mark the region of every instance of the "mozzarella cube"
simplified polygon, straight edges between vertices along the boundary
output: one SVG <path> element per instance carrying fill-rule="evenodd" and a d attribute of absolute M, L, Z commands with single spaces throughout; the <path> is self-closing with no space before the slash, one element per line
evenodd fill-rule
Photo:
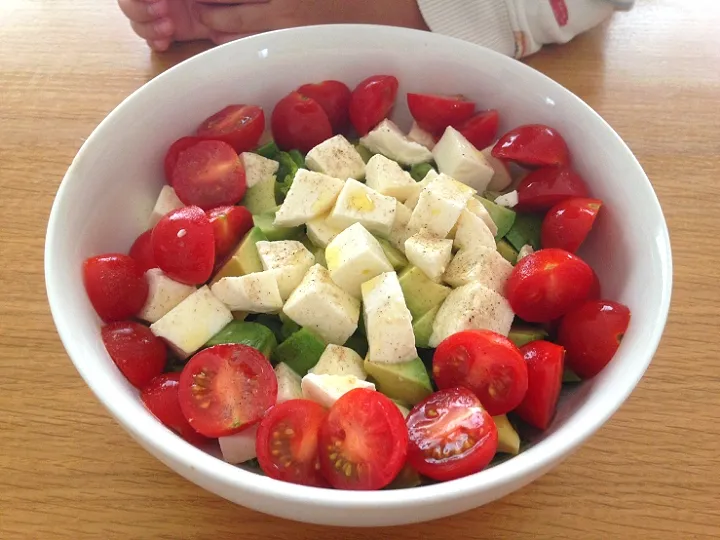
<path fill-rule="evenodd" d="M 517 191 L 514 190 L 508 193 L 497 197 L 494 202 L 498 205 L 508 208 L 513 208 L 518 204 L 519 200 Z"/>
<path fill-rule="evenodd" d="M 247 152 L 243 152 L 240 156 L 244 167 L 247 187 L 250 188 L 262 181 L 275 176 L 279 168 L 279 162 L 266 158 L 258 154 Z"/>
<path fill-rule="evenodd" d="M 391 272 L 393 268 L 379 242 L 359 223 L 347 228 L 334 239 L 326 248 L 325 255 L 329 271 L 333 281 L 342 289 L 356 298 L 361 298 L 361 284 L 376 276 L 385 272 Z"/>
<path fill-rule="evenodd" d="M 365 177 L 365 162 L 352 144 L 343 135 L 337 135 L 324 141 L 310 150 L 305 157 L 307 167 L 311 170 L 343 180 L 350 178 L 360 180 Z"/>
<path fill-rule="evenodd" d="M 395 217 L 396 199 L 386 196 L 353 179 L 348 179 L 337 198 L 335 205 L 327 220 L 330 226 L 340 229 L 344 229 L 355 223 L 360 223 L 367 229 L 385 237 L 390 234 Z"/>
<path fill-rule="evenodd" d="M 255 424 L 238 433 L 228 436 L 220 437 L 218 440 L 223 460 L 232 464 L 239 464 L 257 457 L 256 450 L 256 437 L 259 424 Z"/>
<path fill-rule="evenodd" d="M 395 198 L 401 202 L 406 200 L 410 195 L 414 193 L 417 183 L 408 172 L 402 169 L 398 163 L 387 158 L 381 154 L 376 154 L 368 161 L 366 169 L 366 185 L 380 193 Z"/>
<path fill-rule="evenodd" d="M 346 347 L 331 344 L 327 346 L 316 365 L 308 372 L 319 375 L 331 375 L 354 376 L 361 380 L 365 380 L 367 376 L 363 366 L 364 362 L 361 356 L 353 350 Z"/>
<path fill-rule="evenodd" d="M 264 270 L 272 272 L 276 279 L 282 301 L 286 300 L 301 281 L 306 273 L 315 263 L 315 257 L 300 241 L 260 241 L 256 243 L 256 248 Z"/>
<path fill-rule="evenodd" d="M 412 210 L 416 207 L 421 193 L 431 182 L 438 178 L 439 174 L 432 168 L 426 175 L 422 181 L 417 182 L 412 192 L 405 202 L 405 205 Z"/>
<path fill-rule="evenodd" d="M 439 171 L 481 192 L 485 191 L 495 171 L 487 162 L 482 154 L 458 131 L 452 127 L 448 127 L 441 138 L 433 149 L 433 155 Z"/>
<path fill-rule="evenodd" d="M 279 227 L 295 227 L 328 213 L 334 204 L 344 184 L 343 181 L 320 173 L 309 171 L 305 169 L 298 169 L 284 202 L 276 214 L 274 224 Z"/>
<path fill-rule="evenodd" d="M 432 151 L 435 145 L 435 140 L 433 136 L 430 132 L 426 131 L 419 126 L 417 122 L 413 122 L 413 123 L 407 137 L 412 141 L 416 142 L 426 147 L 427 149 Z"/>
<path fill-rule="evenodd" d="M 408 239 L 405 244 L 405 253 L 409 262 L 424 272 L 428 278 L 434 281 L 439 281 L 452 258 L 452 251 L 453 241 L 451 240 L 433 238 L 422 234 L 416 234 Z"/>
<path fill-rule="evenodd" d="M 312 267 L 286 302 L 283 311 L 288 317 L 298 324 L 311 330 L 327 343 L 332 344 L 343 345 L 356 330 L 359 322 L 360 306 L 359 301 L 336 285 L 331 278 L 328 270 L 318 264 Z"/>
<path fill-rule="evenodd" d="M 360 139 L 360 143 L 372 152 L 381 154 L 403 165 L 409 166 L 422 163 L 429 162 L 433 159 L 433 154 L 423 145 L 410 140 L 392 121 L 385 119 L 374 129 L 365 136 Z"/>
<path fill-rule="evenodd" d="M 475 249 L 459 251 L 452 260 L 443 277 L 444 281 L 452 287 L 459 287 L 472 282 L 478 282 L 487 287 L 502 294 L 505 284 L 513 269 L 512 265 L 494 248 L 479 247 Z"/>
<path fill-rule="evenodd" d="M 196 290 L 196 288 L 173 280 L 166 275 L 158 268 L 146 270 L 145 274 L 148 284 L 148 296 L 145 304 L 138 315 L 139 318 L 151 323 L 156 322 Z"/>
<path fill-rule="evenodd" d="M 278 385 L 277 404 L 290 400 L 302 398 L 301 381 L 301 377 L 291 368 L 282 361 L 274 369 L 276 376 Z"/>
<path fill-rule="evenodd" d="M 337 228 L 330 225 L 327 220 L 328 216 L 323 216 L 308 222 L 306 226 L 307 232 L 307 236 L 314 245 L 321 248 L 325 248 L 343 229 Z"/>
<path fill-rule="evenodd" d="M 398 201 L 396 207 L 395 220 L 388 239 L 392 246 L 404 253 L 405 247 L 405 241 L 413 234 L 408 230 L 408 225 L 412 215 L 412 211 L 408 207 Z"/>
<path fill-rule="evenodd" d="M 441 306 L 433 323 L 433 330 L 429 342 L 430 347 L 435 348 L 445 339 L 456 333 L 467 330 L 480 329 L 492 330 L 507 337 L 514 317 L 514 313 L 506 299 L 496 292 L 477 282 L 472 282 L 454 290 L 450 293 Z"/>
<path fill-rule="evenodd" d="M 341 396 L 350 391 L 357 388 L 362 388 L 375 390 L 375 385 L 371 383 L 350 375 L 338 375 L 318 374 L 308 373 L 302 380 L 302 388 L 303 398 L 313 401 L 329 409 Z"/>
<path fill-rule="evenodd" d="M 471 212 L 483 220 L 490 230 L 493 236 L 497 235 L 498 230 L 497 226 L 488 211 L 485 207 L 477 198 L 474 197 L 468 201 L 467 206 L 467 210 Z"/>
<path fill-rule="evenodd" d="M 516 262 L 518 262 L 524 258 L 534 253 L 534 250 L 532 246 L 528 244 L 524 244 L 521 248 L 518 253 L 517 259 Z"/>
<path fill-rule="evenodd" d="M 493 234 L 486 223 L 478 216 L 468 210 L 463 210 L 458 221 L 453 244 L 456 249 L 463 250 L 471 250 L 478 247 L 483 248 L 496 249 L 496 242 Z"/>
<path fill-rule="evenodd" d="M 512 179 L 509 169 L 506 163 L 499 159 L 492 156 L 493 145 L 481 151 L 488 164 L 492 168 L 494 173 L 487 187 L 487 190 L 492 191 L 503 191 L 511 185 Z"/>
<path fill-rule="evenodd" d="M 151 331 L 157 336 L 166 340 L 181 358 L 187 358 L 199 349 L 212 337 L 225 327 L 233 318 L 231 311 L 219 299 L 215 297 L 207 286 L 203 286 L 181 302 L 159 320 L 150 326 Z"/>
<path fill-rule="evenodd" d="M 276 313 L 282 308 L 282 300 L 276 276 L 273 272 L 265 271 L 243 275 L 238 277 L 226 277 L 221 279 L 211 287 L 212 293 L 233 311 L 239 311 L 249 313 Z"/>
<path fill-rule="evenodd" d="M 370 361 L 380 363 L 397 363 L 406 362 L 417 358 L 417 352 L 412 324 L 412 317 L 406 305 L 403 293 L 396 272 L 386 272 L 362 284 L 362 295 L 365 327 L 369 348 L 368 353 Z"/>
<path fill-rule="evenodd" d="M 148 228 L 153 228 L 160 220 L 163 216 L 172 211 L 181 208 L 185 206 L 178 197 L 174 189 L 170 185 L 165 185 L 161 190 L 151 214 Z"/>
<path fill-rule="evenodd" d="M 417 205 L 413 211 L 408 227 L 413 234 L 423 231 L 429 235 L 439 238 L 445 238 L 455 225 L 468 202 L 474 195 L 474 190 L 458 182 L 444 174 L 441 174 L 421 192 Z"/>

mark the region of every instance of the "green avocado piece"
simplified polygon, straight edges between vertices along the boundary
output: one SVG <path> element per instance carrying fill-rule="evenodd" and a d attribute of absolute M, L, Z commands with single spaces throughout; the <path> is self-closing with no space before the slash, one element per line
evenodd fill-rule
<path fill-rule="evenodd" d="M 514 265 L 517 263 L 518 251 L 505 239 L 501 239 L 497 241 L 497 251 L 509 262 Z"/>
<path fill-rule="evenodd" d="M 440 308 L 439 304 L 415 320 L 413 322 L 413 329 L 416 343 L 416 347 L 423 348 L 429 348 L 429 340 L 432 333 L 434 320 Z"/>
<path fill-rule="evenodd" d="M 520 437 L 505 414 L 499 416 L 494 416 L 493 419 L 496 425 L 498 433 L 498 439 L 497 452 L 515 455 L 519 454 L 520 444 Z"/>
<path fill-rule="evenodd" d="M 406 267 L 409 264 L 407 259 L 403 253 L 392 245 L 386 240 L 381 238 L 377 238 L 388 260 L 395 270 L 399 271 Z"/>
<path fill-rule="evenodd" d="M 284 339 L 282 328 L 283 324 L 277 315 L 264 314 L 260 314 L 255 316 L 253 321 L 266 327 L 274 334 L 278 343 L 281 343 Z"/>
<path fill-rule="evenodd" d="M 256 149 L 255 153 L 260 155 L 265 158 L 270 159 L 277 160 L 277 156 L 280 152 L 280 149 L 274 141 L 270 141 Z"/>
<path fill-rule="evenodd" d="M 296 164 L 298 168 L 306 168 L 305 162 L 305 158 L 299 150 L 293 149 L 288 152 L 288 154 Z"/>
<path fill-rule="evenodd" d="M 498 240 L 504 237 L 512 227 L 516 219 L 516 212 L 508 208 L 502 207 L 487 199 L 477 196 L 476 198 L 487 210 L 494 222 L 498 230 L 495 238 Z"/>
<path fill-rule="evenodd" d="M 388 397 L 413 406 L 423 400 L 432 393 L 432 388 L 426 367 L 420 358 L 407 362 L 392 364 L 388 364 L 372 362 L 366 358 L 364 362 L 365 371 L 376 381 L 377 390 Z"/>
<path fill-rule="evenodd" d="M 318 337 L 306 328 L 302 328 L 291 335 L 275 349 L 272 359 L 275 364 L 282 362 L 286 364 L 302 377 L 306 375 L 309 370 L 316 365 L 320 358 L 326 347 L 325 343 Z"/>
<path fill-rule="evenodd" d="M 541 229 L 543 218 L 542 214 L 526 213 L 518 213 L 512 227 L 508 232 L 505 237 L 509 243 L 519 251 L 524 245 L 528 244 L 535 250 L 541 249 L 540 241 Z"/>
<path fill-rule="evenodd" d="M 275 226 L 274 223 L 276 211 L 273 211 L 253 216 L 253 220 L 256 227 L 260 229 L 269 241 L 294 240 L 299 239 L 303 233 L 302 227 L 292 227 L 288 228 Z"/>
<path fill-rule="evenodd" d="M 517 347 L 521 347 L 533 341 L 548 339 L 548 334 L 543 328 L 522 324 L 524 325 L 514 325 L 509 332 L 508 337 Z"/>
<path fill-rule="evenodd" d="M 417 182 L 421 182 L 431 170 L 436 170 L 431 163 L 419 163 L 421 164 L 416 164 L 411 167 L 410 172 L 411 177 Z"/>
<path fill-rule="evenodd" d="M 562 381 L 564 383 L 577 383 L 582 382 L 582 379 L 571 370 L 569 368 L 565 368 Z"/>
<path fill-rule="evenodd" d="M 262 271 L 263 267 L 256 248 L 256 243 L 260 241 L 268 241 L 267 237 L 260 228 L 253 227 L 247 234 L 241 243 L 232 255 L 223 265 L 213 278 L 211 284 L 213 284 L 225 277 L 234 277 Z"/>
<path fill-rule="evenodd" d="M 431 280 L 418 268 L 414 266 L 409 266 L 399 274 L 399 280 L 407 306 L 414 320 L 419 318 L 433 308 L 441 304 L 450 293 L 451 289 L 449 287 L 436 283 Z"/>
<path fill-rule="evenodd" d="M 357 332 L 351 336 L 344 345 L 344 346 L 353 350 L 360 356 L 363 358 L 367 355 L 368 349 L 368 345 L 367 340 L 364 335 L 359 332 Z M 362 320 L 362 317 L 359 318 Z"/>
<path fill-rule="evenodd" d="M 277 203 L 275 193 L 275 183 L 276 181 L 274 176 L 269 176 L 248 189 L 243 199 L 242 204 L 254 215 L 273 211 L 277 207 Z"/>
<path fill-rule="evenodd" d="M 300 330 L 301 327 L 286 315 L 282 312 L 279 313 L 279 318 L 282 324 L 281 330 L 282 340 L 283 342 L 291 336 L 291 335 Z"/>
<path fill-rule="evenodd" d="M 269 358 L 278 343 L 275 335 L 270 329 L 263 325 L 253 322 L 231 321 L 226 327 L 210 339 L 204 346 L 209 347 L 221 344 L 244 344 L 259 350 L 262 354 Z"/>
<path fill-rule="evenodd" d="M 375 154 L 372 152 L 366 147 L 358 143 L 355 146 L 355 147 L 357 151 L 360 155 L 365 163 L 367 163 Z"/>
<path fill-rule="evenodd" d="M 312 249 L 313 255 L 314 253 L 316 263 L 321 265 L 327 268 L 327 263 L 325 255 L 325 250 L 326 249 L 317 247 Z"/>
<path fill-rule="evenodd" d="M 421 477 L 417 471 L 409 465 L 406 464 L 395 479 L 387 486 L 383 489 L 403 489 L 416 487 L 420 485 L 422 481 Z"/>

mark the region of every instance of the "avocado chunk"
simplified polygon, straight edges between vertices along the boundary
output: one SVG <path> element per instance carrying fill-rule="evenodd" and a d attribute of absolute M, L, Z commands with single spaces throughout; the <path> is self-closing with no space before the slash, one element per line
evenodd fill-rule
<path fill-rule="evenodd" d="M 519 454 L 520 444 L 520 437 L 505 414 L 499 416 L 494 416 L 493 419 L 496 425 L 498 432 L 498 441 L 497 452 L 515 455 Z"/>
<path fill-rule="evenodd" d="M 521 347 L 533 341 L 548 339 L 548 334 L 543 328 L 522 324 L 524 325 L 514 325 L 509 332 L 508 337 L 517 347 Z"/>
<path fill-rule="evenodd" d="M 432 333 L 434 320 L 440 308 L 440 304 L 413 321 L 413 330 L 415 335 L 416 347 L 421 348 L 429 348 L 429 340 Z"/>
<path fill-rule="evenodd" d="M 274 225 L 275 215 L 276 213 L 274 209 L 273 211 L 253 216 L 253 220 L 256 227 L 260 229 L 266 237 L 268 241 L 295 240 L 301 237 L 303 233 L 302 227 L 292 227 L 288 228 L 282 227 L 278 227 Z"/>
<path fill-rule="evenodd" d="M 298 168 L 306 168 L 304 155 L 297 149 L 293 149 L 288 152 L 288 154 L 295 163 Z"/>
<path fill-rule="evenodd" d="M 278 343 L 276 337 L 272 331 L 261 324 L 250 322 L 232 321 L 227 326 L 208 341 L 205 346 L 208 347 L 221 344 L 244 344 L 259 350 L 262 354 L 269 358 Z"/>
<path fill-rule="evenodd" d="M 409 266 L 399 274 L 399 280 L 407 306 L 414 320 L 419 318 L 433 308 L 440 305 L 451 292 L 449 287 L 436 283 L 429 279 L 422 270 L 414 266 Z"/>
<path fill-rule="evenodd" d="M 432 393 L 432 388 L 426 367 L 419 358 L 408 362 L 389 364 L 372 362 L 366 358 L 364 362 L 365 371 L 375 380 L 378 391 L 390 398 L 412 405 L 419 403 Z"/>
<path fill-rule="evenodd" d="M 493 220 L 498 230 L 495 238 L 498 240 L 504 237 L 512 227 L 516 219 L 516 212 L 510 209 L 500 206 L 489 200 L 478 196 L 476 196 L 477 200 L 485 207 Z"/>
<path fill-rule="evenodd" d="M 279 318 L 282 324 L 281 330 L 280 330 L 282 337 L 282 341 L 288 339 L 291 335 L 300 330 L 301 327 L 286 315 L 282 312 L 279 313 Z"/>
<path fill-rule="evenodd" d="M 366 147 L 358 143 L 359 144 L 355 144 L 355 147 L 357 151 L 360 155 L 365 163 L 369 162 L 369 161 L 375 154 L 372 152 Z"/>
<path fill-rule="evenodd" d="M 276 181 L 274 176 L 268 176 L 248 189 L 243 199 L 242 204 L 247 208 L 250 213 L 255 215 L 273 211 L 277 207 L 277 203 L 275 193 L 275 183 Z"/>
<path fill-rule="evenodd" d="M 383 489 L 403 489 L 416 487 L 420 485 L 422 480 L 418 472 L 410 466 L 406 464 L 395 479 L 387 486 Z"/>
<path fill-rule="evenodd" d="M 322 340 L 306 328 L 303 328 L 293 334 L 276 348 L 272 356 L 273 362 L 277 363 L 284 362 L 298 374 L 302 377 L 306 375 L 309 370 L 316 365 L 325 349 L 326 345 Z"/>
<path fill-rule="evenodd" d="M 408 260 L 402 252 L 393 246 L 386 240 L 381 238 L 377 238 L 388 260 L 396 271 L 400 271 L 408 265 Z"/>
<path fill-rule="evenodd" d="M 421 164 L 416 164 L 411 167 L 410 172 L 411 177 L 417 182 L 421 182 L 431 170 L 436 170 L 431 163 L 419 163 Z"/>
<path fill-rule="evenodd" d="M 276 315 L 264 314 L 260 314 L 256 316 L 253 321 L 266 327 L 274 334 L 278 343 L 281 343 L 285 339 L 283 335 L 282 328 L 283 324 L 281 320 Z"/>
<path fill-rule="evenodd" d="M 363 358 L 367 355 L 368 349 L 368 343 L 366 337 L 361 332 L 357 332 L 351 336 L 344 345 L 344 346 L 353 350 L 360 356 Z M 364 317 L 360 317 L 361 322 Z"/>
<path fill-rule="evenodd" d="M 506 240 L 518 251 L 526 244 L 530 245 L 535 250 L 541 249 L 540 241 L 541 229 L 543 218 L 542 214 L 526 213 L 518 213 L 512 227 L 505 236 Z"/>
<path fill-rule="evenodd" d="M 258 227 L 253 227 L 247 234 L 241 243 L 232 255 L 223 265 L 212 280 L 211 284 L 214 284 L 222 278 L 240 276 L 256 272 L 264 271 L 256 247 L 256 243 L 260 241 L 267 241 L 268 239 L 262 231 Z"/>
<path fill-rule="evenodd" d="M 314 254 L 316 263 L 326 268 L 327 268 L 327 263 L 325 255 L 325 248 L 314 248 L 310 251 Z"/>
<path fill-rule="evenodd" d="M 256 149 L 255 153 L 260 155 L 268 159 L 276 159 L 278 154 L 280 153 L 280 149 L 274 141 L 270 141 Z"/>
<path fill-rule="evenodd" d="M 565 368 L 563 375 L 562 383 L 576 383 L 583 382 L 581 378 L 571 370 L 569 368 Z"/>
<path fill-rule="evenodd" d="M 509 262 L 514 265 L 517 263 L 518 251 L 505 239 L 501 239 L 497 241 L 497 251 Z"/>

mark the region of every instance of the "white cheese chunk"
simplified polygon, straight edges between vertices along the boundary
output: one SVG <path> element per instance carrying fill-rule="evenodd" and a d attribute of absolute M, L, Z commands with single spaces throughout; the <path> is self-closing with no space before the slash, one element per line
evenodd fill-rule
<path fill-rule="evenodd" d="M 316 365 L 308 372 L 319 375 L 346 375 L 354 376 L 361 380 L 365 380 L 367 376 L 363 366 L 364 362 L 361 356 L 352 349 L 345 347 L 331 344 L 327 346 Z"/>
<path fill-rule="evenodd" d="M 366 185 L 371 188 L 384 195 L 396 198 L 399 201 L 405 201 L 410 195 L 414 193 L 417 183 L 410 175 L 407 171 L 403 170 L 398 163 L 387 158 L 381 154 L 376 154 L 371 158 L 367 164 L 366 173 Z"/>
<path fill-rule="evenodd" d="M 244 152 L 239 155 L 244 166 L 247 187 L 250 188 L 263 181 L 275 176 L 279 168 L 279 162 L 266 158 L 258 154 L 248 152 Z"/>
<path fill-rule="evenodd" d="M 298 169 L 284 202 L 276 214 L 274 224 L 279 227 L 295 227 L 328 213 L 334 204 L 344 184 L 343 181 L 329 176 L 304 169 Z"/>
<path fill-rule="evenodd" d="M 468 210 L 463 210 L 458 221 L 453 244 L 456 249 L 463 250 L 470 250 L 480 247 L 495 250 L 496 246 L 494 235 L 491 231 L 486 223 L 480 217 Z"/>
<path fill-rule="evenodd" d="M 165 185 L 161 190 L 150 217 L 148 228 L 153 228 L 160 220 L 163 216 L 172 211 L 181 208 L 185 206 L 178 197 L 174 189 L 170 185 Z"/>
<path fill-rule="evenodd" d="M 441 174 L 421 192 L 417 205 L 413 211 L 408 227 L 413 233 L 422 232 L 438 238 L 445 238 L 455 225 L 470 198 L 474 196 L 474 190 L 444 174 Z"/>
<path fill-rule="evenodd" d="M 408 239 L 405 244 L 405 253 L 409 262 L 423 271 L 428 278 L 434 281 L 439 281 L 452 258 L 452 251 L 453 241 L 426 236 L 420 233 L 413 236 Z"/>
<path fill-rule="evenodd" d="M 260 241 L 256 243 L 256 248 L 264 270 L 272 272 L 276 279 L 282 301 L 286 300 L 301 281 L 306 273 L 315 263 L 315 257 L 300 241 L 287 240 L 270 242 L 266 241 Z"/>
<path fill-rule="evenodd" d="M 534 253 L 534 250 L 532 246 L 528 244 L 524 244 L 518 252 L 517 261 L 518 262 L 524 258 Z"/>
<path fill-rule="evenodd" d="M 508 193 L 497 197 L 494 202 L 498 205 L 508 208 L 513 208 L 518 204 L 519 200 L 517 191 L 514 190 Z"/>
<path fill-rule="evenodd" d="M 435 145 L 435 140 L 433 136 L 430 132 L 426 131 L 419 126 L 417 122 L 413 122 L 413 123 L 407 137 L 412 141 L 416 142 L 426 147 L 427 149 L 432 151 Z"/>
<path fill-rule="evenodd" d="M 238 433 L 228 436 L 220 437 L 218 440 L 223 460 L 232 464 L 239 464 L 257 457 L 256 450 L 256 437 L 259 424 L 255 424 Z"/>
<path fill-rule="evenodd" d="M 151 323 L 156 322 L 196 290 L 194 286 L 187 285 L 173 280 L 166 275 L 158 268 L 146 270 L 145 274 L 148 284 L 148 296 L 145 304 L 138 315 L 139 318 Z"/>
<path fill-rule="evenodd" d="M 337 135 L 324 141 L 310 150 L 306 156 L 306 165 L 310 170 L 318 172 L 343 180 L 350 178 L 360 180 L 365 177 L 365 162 L 352 144 L 343 135 Z"/>
<path fill-rule="evenodd" d="M 318 374 L 308 373 L 302 380 L 302 390 L 304 398 L 316 402 L 324 407 L 329 408 L 344 394 L 356 388 L 363 388 L 375 390 L 375 385 L 371 383 L 350 375 L 338 375 Z"/>
<path fill-rule="evenodd" d="M 412 192 L 405 202 L 405 205 L 412 210 L 416 207 L 421 193 L 432 181 L 438 178 L 439 174 L 433 169 L 431 169 L 422 180 L 416 184 Z"/>
<path fill-rule="evenodd" d="M 452 260 L 443 277 L 444 281 L 452 287 L 458 287 L 473 282 L 478 282 L 491 289 L 503 294 L 505 284 L 513 270 L 513 266 L 497 252 L 495 248 L 479 247 L 475 249 L 459 251 Z"/>
<path fill-rule="evenodd" d="M 301 378 L 293 369 L 283 362 L 281 362 L 274 369 L 276 376 L 278 385 L 277 404 L 294 399 L 302 399 Z"/>
<path fill-rule="evenodd" d="M 360 139 L 360 143 L 372 152 L 381 154 L 401 164 L 410 166 L 421 163 L 430 162 L 433 158 L 432 153 L 424 146 L 416 142 L 412 141 L 391 121 L 386 119 L 382 121 L 379 125 L 365 136 Z"/>
<path fill-rule="evenodd" d="M 497 235 L 498 230 L 497 226 L 488 211 L 485 207 L 477 198 L 474 197 L 468 201 L 467 206 L 467 210 L 471 212 L 483 220 L 490 230 L 493 236 Z"/>
<path fill-rule="evenodd" d="M 328 215 L 326 215 L 309 221 L 306 226 L 307 230 L 307 236 L 314 245 L 321 248 L 325 248 L 343 229 L 331 226 L 327 221 Z"/>
<path fill-rule="evenodd" d="M 355 223 L 360 223 L 368 230 L 385 237 L 389 236 L 395 217 L 396 199 L 386 196 L 353 179 L 347 179 L 327 220 L 328 225 L 340 229 L 344 229 Z"/>
<path fill-rule="evenodd" d="M 405 245 L 405 241 L 413 234 L 408 230 L 408 225 L 412 215 L 412 211 L 402 203 L 397 202 L 396 208 L 395 219 L 388 240 L 392 246 L 404 253 Z"/>
<path fill-rule="evenodd" d="M 250 313 L 277 313 L 282 307 L 282 300 L 276 276 L 273 272 L 266 271 L 253 273 L 237 277 L 226 277 L 221 279 L 211 287 L 212 293 L 233 311 L 238 311 Z"/>
<path fill-rule="evenodd" d="M 512 184 L 512 179 L 509 168 L 506 163 L 499 159 L 492 156 L 493 145 L 481 151 L 487 162 L 492 168 L 494 173 L 486 189 L 490 191 L 502 191 L 508 188 Z"/>
<path fill-rule="evenodd" d="M 438 167 L 439 172 L 446 174 L 480 192 L 485 191 L 494 173 L 493 169 L 487 162 L 482 154 L 458 131 L 452 127 L 448 127 L 441 138 L 433 149 L 433 155 Z"/>

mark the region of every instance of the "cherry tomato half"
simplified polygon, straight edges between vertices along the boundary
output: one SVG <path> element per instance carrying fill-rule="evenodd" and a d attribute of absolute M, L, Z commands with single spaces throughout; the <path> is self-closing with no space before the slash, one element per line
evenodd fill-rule
<path fill-rule="evenodd" d="M 230 254 L 244 236 L 253 226 L 252 214 L 245 207 L 235 206 L 224 206 L 210 210 L 207 214 L 214 230 L 215 244 L 215 256 L 217 260 L 221 260 Z"/>
<path fill-rule="evenodd" d="M 221 141 L 206 141 L 200 142 L 180 153 L 172 176 L 173 180 L 172 184 L 180 200 L 185 204 L 198 206 L 203 209 L 209 209 L 219 206 L 235 204 L 242 199 L 247 189 L 245 173 L 243 163 L 230 145 Z"/>
<path fill-rule="evenodd" d="M 101 331 L 102 340 L 111 358 L 119 369 L 131 384 L 138 388 L 145 386 L 154 378 L 162 373 L 167 360 L 167 349 L 165 343 L 151 332 L 149 328 L 139 323 L 130 321 L 111 323 L 103 327 Z"/>
<path fill-rule="evenodd" d="M 172 186 L 173 177 L 172 175 L 178 160 L 180 153 L 188 149 L 203 140 L 201 137 L 182 137 L 174 142 L 169 148 L 164 159 L 164 170 L 167 183 Z"/>
<path fill-rule="evenodd" d="M 567 354 L 566 358 L 568 366 L 580 377 L 585 379 L 593 377 L 599 373 L 613 358 L 629 325 L 631 316 L 629 308 L 621 303 L 604 300 L 594 300 L 585 303 L 568 313 L 561 321 L 558 334 L 558 342 L 565 347 Z"/>
<path fill-rule="evenodd" d="M 351 490 L 376 490 L 387 486 L 398 474 L 404 466 L 407 454 L 408 436 L 403 416 L 395 404 L 382 394 L 371 389 L 354 389 L 340 397 L 331 408 L 320 429 L 319 448 L 321 471 L 332 487 Z"/>
<path fill-rule="evenodd" d="M 284 402 L 272 408 L 260 423 L 257 433 L 256 444 L 257 459 L 261 468 L 265 474 L 272 478 L 297 484 L 321 487 L 329 486 L 320 472 L 320 463 L 318 455 L 318 436 L 321 425 L 328 413 L 320 404 L 304 399 L 297 399 Z"/>
<path fill-rule="evenodd" d="M 349 107 L 351 96 L 351 90 L 344 83 L 334 80 L 327 80 L 322 82 L 313 84 L 305 84 L 297 89 L 298 93 L 317 102 L 326 113 L 335 134 L 342 133 L 347 129 L 349 122 Z"/>
<path fill-rule="evenodd" d="M 531 124 L 518 127 L 503 135 L 492 150 L 492 155 L 497 158 L 515 162 L 521 165 L 532 167 L 557 166 L 568 164 L 570 159 L 569 150 L 563 137 L 554 129 L 548 126 L 539 124 Z"/>
<path fill-rule="evenodd" d="M 457 333 L 449 337 L 439 344 L 433 356 L 433 376 L 438 388 L 443 389 L 458 387 L 466 387 L 474 393 L 491 416 L 495 416 L 505 414 L 517 407 L 524 397 L 528 385 L 527 367 L 519 350 L 509 339 L 502 335 L 488 330 L 469 330 Z"/>
<path fill-rule="evenodd" d="M 192 428 L 183 414 L 179 402 L 178 393 L 180 373 L 166 373 L 155 378 L 141 391 L 141 398 L 147 409 L 164 425 L 176 433 L 188 442 L 195 445 L 201 445 L 208 440 Z"/>
<path fill-rule="evenodd" d="M 131 318 L 141 310 L 147 299 L 149 287 L 142 268 L 134 259 L 127 255 L 121 254 L 108 254 L 85 259 L 83 266 L 83 279 L 85 288 L 91 303 L 101 319 L 106 322 L 112 322 Z"/>
<path fill-rule="evenodd" d="M 154 258 L 158 266 L 171 278 L 182 283 L 193 285 L 198 285 L 206 282 L 211 276 L 215 259 L 215 239 L 213 226 L 203 210 L 195 206 L 187 206 L 170 212 L 161 218 L 153 230 L 151 239 L 153 247 Z"/>
<path fill-rule="evenodd" d="M 580 258 L 563 250 L 550 248 L 537 251 L 518 262 L 506 283 L 505 294 L 514 312 L 522 319 L 528 322 L 549 322 L 562 316 L 586 300 L 591 292 L 595 281 L 593 270 Z"/>
<path fill-rule="evenodd" d="M 498 436 L 497 428 L 490 414 L 482 408 L 480 401 L 472 392 L 464 388 L 450 388 L 436 392 L 414 407 L 407 418 L 407 426 L 409 434 L 408 461 L 418 472 L 430 478 L 441 481 L 456 479 L 473 474 L 482 470 L 491 462 L 497 450 Z"/>
<path fill-rule="evenodd" d="M 515 412 L 527 423 L 541 429 L 547 429 L 554 415 L 562 384 L 565 351 L 562 347 L 548 341 L 538 340 L 525 345 L 520 350 L 524 357 L 528 371 L 528 388 L 525 397 Z"/>
<path fill-rule="evenodd" d="M 551 168 L 542 168 L 531 172 L 523 178 L 517 188 L 518 196 L 518 203 L 514 209 L 525 212 L 544 211 L 569 198 L 585 198 L 589 196 L 589 191 L 582 177 L 570 167 L 563 167 Z"/>
<path fill-rule="evenodd" d="M 131 247 L 128 255 L 135 260 L 143 271 L 144 272 L 158 266 L 155 262 L 151 239 L 152 235 L 152 228 L 140 234 Z"/>
<path fill-rule="evenodd" d="M 265 116 L 261 107 L 253 105 L 230 105 L 205 120 L 198 128 L 196 134 L 199 138 L 223 141 L 231 146 L 237 154 L 254 150 L 257 146 L 265 127 Z"/>
<path fill-rule="evenodd" d="M 602 206 L 602 201 L 596 199 L 578 198 L 564 200 L 553 207 L 546 215 L 543 221 L 541 231 L 541 245 L 545 248 L 558 248 L 575 253 L 587 237 Z"/>
<path fill-rule="evenodd" d="M 488 110 L 479 112 L 463 123 L 457 126 L 458 131 L 478 150 L 482 150 L 490 146 L 496 140 L 499 123 L 499 114 L 497 110 Z"/>
<path fill-rule="evenodd" d="M 297 92 L 293 92 L 278 102 L 273 111 L 271 119 L 271 125 L 273 137 L 277 145 L 284 150 L 296 149 L 305 153 L 332 136 L 332 128 L 328 116 L 320 104 L 313 99 L 304 96 Z"/>
<path fill-rule="evenodd" d="M 412 116 L 421 128 L 429 132 L 441 134 L 449 126 L 457 126 L 471 118 L 475 111 L 475 104 L 461 96 L 446 96 L 440 95 L 407 93 L 407 100 L 408 106 Z"/>
<path fill-rule="evenodd" d="M 352 93 L 349 112 L 351 122 L 360 136 L 364 136 L 389 115 L 395 103 L 400 82 L 394 76 L 382 75 L 377 75 L 368 78 L 358 84 Z"/>
<path fill-rule="evenodd" d="M 276 403 L 277 395 L 277 379 L 270 363 L 263 354 L 256 349 L 242 344 L 223 344 L 204 349 L 191 358 L 181 373 L 179 391 L 180 406 L 190 425 L 198 432 L 208 437 L 219 437 L 236 433 L 261 420 L 268 409 Z"/>

